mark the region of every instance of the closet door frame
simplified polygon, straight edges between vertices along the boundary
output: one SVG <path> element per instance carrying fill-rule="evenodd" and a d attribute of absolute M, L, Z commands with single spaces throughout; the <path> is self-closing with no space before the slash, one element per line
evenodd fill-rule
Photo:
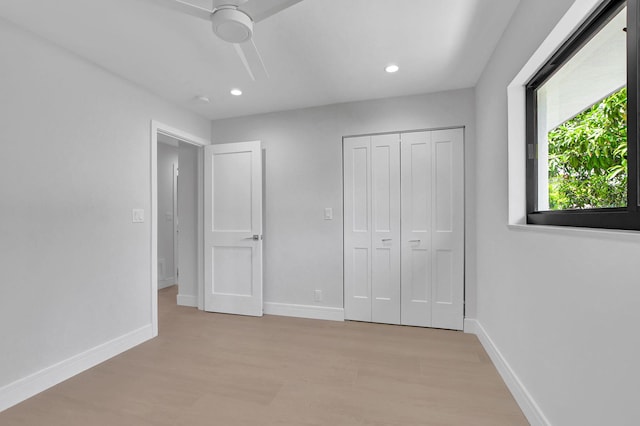
<path fill-rule="evenodd" d="M 391 323 L 462 330 L 464 318 L 465 219 L 464 126 L 356 135 L 343 137 L 343 193 L 344 279 L 343 283 L 345 320 Z M 375 287 L 372 275 L 376 249 L 389 249 L 382 244 L 382 238 L 388 244 L 390 239 L 399 248 L 388 232 L 378 232 L 374 208 L 374 180 L 372 168 L 374 161 L 374 138 L 410 136 L 420 132 L 427 132 L 436 136 L 433 143 L 429 143 L 429 160 L 439 148 L 446 147 L 447 140 L 439 141 L 441 135 L 459 134 L 459 139 L 450 144 L 451 174 L 451 227 L 455 228 L 455 253 L 448 263 L 434 257 L 438 252 L 446 254 L 448 245 L 441 242 L 448 239 L 436 226 L 433 230 L 431 225 L 438 213 L 433 205 L 437 190 L 429 190 L 427 196 L 431 204 L 428 213 L 429 229 L 424 235 L 434 233 L 433 239 L 429 235 L 429 269 L 425 283 L 428 287 L 429 306 L 420 316 L 419 320 L 407 319 L 403 308 L 407 291 L 405 281 L 407 255 L 421 238 L 415 238 L 401 226 L 400 232 L 401 258 L 399 292 L 401 322 L 382 317 L 376 318 L 372 308 L 376 301 Z M 360 181 L 366 181 L 368 206 L 360 206 L 360 212 L 366 212 L 366 227 L 361 227 L 354 232 L 354 218 L 347 216 L 353 213 L 353 201 L 347 194 L 349 185 L 353 185 L 353 176 L 348 176 L 346 164 L 355 160 L 347 150 L 347 140 L 359 140 L 366 160 L 366 180 L 361 177 Z M 443 298 L 438 293 L 438 284 L 442 288 L 442 277 L 452 281 L 451 298 Z M 355 294 L 353 288 L 354 270 L 355 252 L 359 255 L 360 270 L 358 274 L 360 294 Z M 428 169 L 430 179 L 446 179 L 447 175 L 435 166 Z M 451 264 L 450 275 L 442 274 L 447 268 L 438 271 L 435 265 Z M 390 302 L 388 295 L 381 295 L 379 302 Z M 402 163 L 403 154 L 400 141 L 398 157 Z M 403 176 L 401 164 L 399 174 Z M 441 150 L 446 155 L 447 149 Z M 364 224 L 362 214 L 360 220 Z"/>

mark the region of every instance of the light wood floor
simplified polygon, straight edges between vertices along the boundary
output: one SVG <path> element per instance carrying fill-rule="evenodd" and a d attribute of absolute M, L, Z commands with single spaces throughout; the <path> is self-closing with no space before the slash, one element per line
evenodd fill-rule
<path fill-rule="evenodd" d="M 176 288 L 170 287 L 159 292 L 160 336 L 48 390 L 0 414 L 0 425 L 57 426 L 185 425 L 256 426 L 284 425 L 307 426 L 329 426 L 506 425 L 511 426 L 528 424 L 475 336 L 450 331 L 350 322 L 345 323 L 269 316 L 258 318 L 206 313 L 175 305 Z"/>

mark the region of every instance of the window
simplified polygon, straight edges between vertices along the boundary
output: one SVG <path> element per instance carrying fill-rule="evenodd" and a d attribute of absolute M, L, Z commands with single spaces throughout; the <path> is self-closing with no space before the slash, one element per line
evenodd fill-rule
<path fill-rule="evenodd" d="M 597 9 L 531 79 L 526 86 L 527 178 L 527 223 L 538 224 L 640 230 L 640 210 L 638 206 L 638 41 L 638 0 L 606 0 Z"/>

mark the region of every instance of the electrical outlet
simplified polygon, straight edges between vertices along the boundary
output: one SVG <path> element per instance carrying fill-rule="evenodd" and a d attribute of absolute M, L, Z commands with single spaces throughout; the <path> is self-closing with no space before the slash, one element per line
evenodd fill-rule
<path fill-rule="evenodd" d="M 316 289 L 315 291 L 314 289 L 314 301 L 317 302 L 321 302 L 322 300 L 322 290 L 320 290 Z"/>

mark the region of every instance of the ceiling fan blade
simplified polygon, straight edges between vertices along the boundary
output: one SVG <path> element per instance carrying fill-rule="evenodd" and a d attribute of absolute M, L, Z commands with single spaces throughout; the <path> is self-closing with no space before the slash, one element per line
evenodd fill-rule
<path fill-rule="evenodd" d="M 210 17 L 213 11 L 192 4 L 184 1 L 178 0 L 155 0 L 155 1 L 164 5 L 165 7 L 188 15 L 206 20 L 210 20 Z"/>
<path fill-rule="evenodd" d="M 254 22 L 259 22 L 285 9 L 298 3 L 303 0 L 249 0 L 239 8 L 252 18 Z"/>
<path fill-rule="evenodd" d="M 262 80 L 269 77 L 268 73 L 255 44 L 252 39 L 243 43 L 239 43 L 234 44 L 234 47 L 244 65 L 253 81 Z"/>
<path fill-rule="evenodd" d="M 226 6 L 231 5 L 241 8 L 243 4 L 247 2 L 249 0 L 213 0 L 213 5 L 214 9 L 216 9 L 222 6 Z"/>

